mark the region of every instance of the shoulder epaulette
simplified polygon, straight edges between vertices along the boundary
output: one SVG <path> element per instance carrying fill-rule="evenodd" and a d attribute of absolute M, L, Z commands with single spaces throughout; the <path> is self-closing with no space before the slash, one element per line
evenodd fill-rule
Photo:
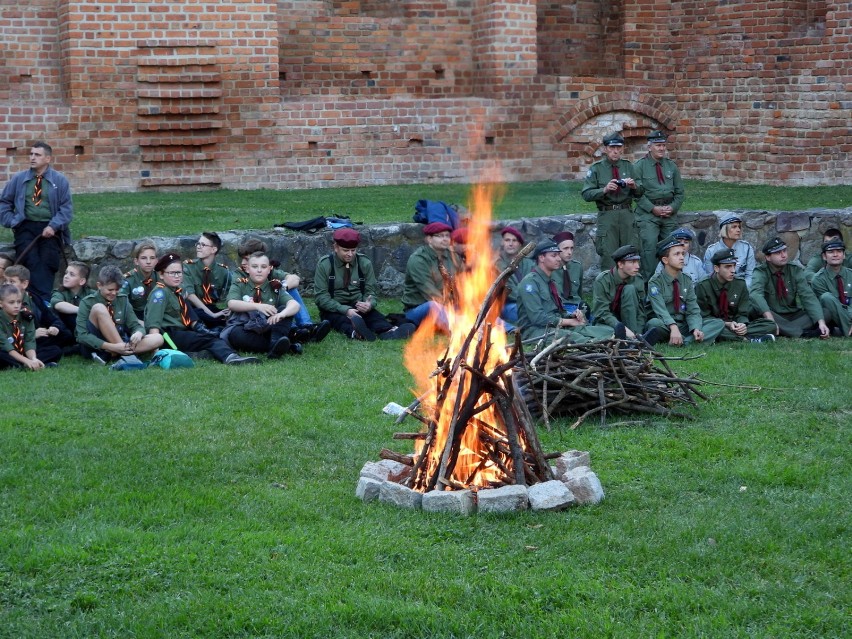
<path fill-rule="evenodd" d="M 247 278 L 239 278 L 235 281 L 240 284 L 245 284 L 249 282 L 249 278 L 245 277 Z"/>
<path fill-rule="evenodd" d="M 187 259 L 182 263 L 189 265 L 193 264 L 197 261 L 194 259 Z"/>
<path fill-rule="evenodd" d="M 269 280 L 270 286 L 272 289 L 276 294 L 280 291 L 283 286 L 283 284 L 280 280 L 276 279 L 271 279 L 273 280 Z"/>
<path fill-rule="evenodd" d="M 227 270 L 229 270 L 229 266 L 226 264 L 222 263 L 218 263 L 218 267 L 219 266 Z"/>

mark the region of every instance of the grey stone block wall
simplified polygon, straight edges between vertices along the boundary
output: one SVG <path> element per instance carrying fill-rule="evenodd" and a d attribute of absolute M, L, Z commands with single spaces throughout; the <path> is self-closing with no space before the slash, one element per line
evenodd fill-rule
<path fill-rule="evenodd" d="M 795 211 L 724 210 L 682 213 L 678 216 L 683 225 L 695 231 L 697 237 L 692 252 L 703 258 L 706 247 L 718 240 L 719 220 L 735 212 L 745 220 L 744 239 L 753 244 L 758 252 L 764 242 L 775 235 L 780 235 L 789 246 L 791 259 L 798 259 L 803 263 L 819 252 L 823 231 L 831 227 L 841 228 L 848 243 L 852 237 L 852 207 L 846 209 Z M 276 229 L 265 231 L 220 231 L 224 244 L 219 260 L 233 267 L 237 260 L 236 248 L 246 237 L 255 237 L 267 242 L 272 258 L 281 262 L 283 269 L 301 275 L 303 294 L 313 295 L 313 276 L 318 260 L 331 250 L 331 230 L 312 235 Z M 362 238 L 360 249 L 374 263 L 382 296 L 397 297 L 402 293 L 405 265 L 412 252 L 422 244 L 422 225 L 414 223 L 394 223 L 359 227 Z M 585 291 L 590 293 L 593 279 L 599 273 L 598 260 L 594 247 L 596 216 L 592 214 L 576 214 L 495 222 L 492 243 L 495 249 L 499 246 L 499 230 L 508 224 L 517 227 L 528 241 L 537 241 L 563 230 L 571 230 L 576 236 L 575 259 L 581 261 L 585 270 Z M 116 264 L 125 270 L 132 268 L 131 252 L 137 240 L 112 240 L 100 237 L 89 237 L 74 241 L 70 250 L 71 258 L 88 263 L 95 270 L 107 264 Z M 194 258 L 196 236 L 154 237 L 160 255 L 173 250 L 185 258 Z"/>

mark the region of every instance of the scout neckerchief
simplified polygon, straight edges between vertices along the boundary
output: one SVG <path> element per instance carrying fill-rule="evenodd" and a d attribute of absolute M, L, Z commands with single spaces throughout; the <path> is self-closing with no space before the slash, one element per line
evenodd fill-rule
<path fill-rule="evenodd" d="M 655 166 L 659 184 L 665 184 L 665 179 L 663 175 L 660 162 L 656 162 Z"/>
<path fill-rule="evenodd" d="M 43 176 L 41 175 L 36 176 L 35 184 L 33 192 L 32 201 L 35 206 L 39 206 L 42 201 L 42 184 Z"/>
<path fill-rule="evenodd" d="M 610 305 L 610 310 L 614 313 L 618 313 L 620 308 L 621 299 L 624 287 L 625 287 L 625 281 L 621 279 L 614 296 L 612 301 Z M 610 269 L 610 273 L 614 276 L 621 278 L 615 275 L 616 268 L 614 267 Z"/>
<path fill-rule="evenodd" d="M 178 303 L 180 308 L 181 320 L 185 327 L 190 327 L 192 320 L 191 320 L 188 307 L 182 295 L 182 288 L 179 287 L 173 290 L 177 297 Z"/>
<path fill-rule="evenodd" d="M 612 167 L 612 178 L 616 180 L 620 180 L 619 170 L 617 165 L 613 164 Z M 620 192 L 620 186 L 616 186 L 616 192 Z"/>
<path fill-rule="evenodd" d="M 774 273 L 775 281 L 776 295 L 779 301 L 786 299 L 788 290 L 784 279 L 782 270 L 779 270 Z"/>
<path fill-rule="evenodd" d="M 677 278 L 675 278 L 672 283 L 673 295 L 673 304 L 675 313 L 678 313 L 680 311 L 681 303 L 681 299 L 679 282 Z"/>
<path fill-rule="evenodd" d="M 438 268 L 442 279 L 445 296 L 446 301 L 452 304 L 456 304 L 456 296 L 454 282 L 454 277 L 448 271 L 444 263 L 444 254 L 438 254 Z"/>
<path fill-rule="evenodd" d="M 25 346 L 24 337 L 20 329 L 18 320 L 15 319 L 11 321 L 13 344 L 14 349 L 20 354 L 25 356 Z"/>
<path fill-rule="evenodd" d="M 849 303 L 849 299 L 846 295 L 845 288 L 845 284 L 840 274 L 838 273 L 835 278 L 838 292 L 838 294 L 841 305 L 847 306 Z"/>
<path fill-rule="evenodd" d="M 107 309 L 109 313 L 111 319 L 114 324 L 115 322 L 115 314 L 114 307 L 112 302 L 107 301 L 106 304 Z"/>
<path fill-rule="evenodd" d="M 206 304 L 213 304 L 212 291 L 213 287 L 211 281 L 211 271 L 210 267 L 205 266 L 203 267 L 202 282 L 202 302 Z"/>
<path fill-rule="evenodd" d="M 261 287 L 259 286 L 255 286 L 254 289 L 253 302 L 256 303 L 262 303 L 262 296 Z"/>
<path fill-rule="evenodd" d="M 563 275 L 563 287 L 564 296 L 567 300 L 572 296 L 572 284 L 569 272 L 567 265 L 562 267 Z"/>
<path fill-rule="evenodd" d="M 728 308 L 729 301 L 728 303 L 727 287 L 723 287 L 720 292 L 718 300 L 720 311 L 721 316 L 724 321 L 728 321 L 729 317 Z"/>

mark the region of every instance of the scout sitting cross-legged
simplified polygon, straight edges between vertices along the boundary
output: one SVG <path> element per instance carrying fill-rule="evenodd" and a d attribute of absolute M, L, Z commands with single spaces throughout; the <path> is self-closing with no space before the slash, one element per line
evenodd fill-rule
<path fill-rule="evenodd" d="M 283 283 L 278 280 L 268 280 L 272 268 L 268 256 L 260 251 L 249 256 L 247 268 L 248 278 L 237 278 L 232 284 L 227 295 L 227 305 L 231 312 L 227 325 L 222 334 L 223 338 L 235 348 L 257 353 L 267 352 L 270 359 L 276 359 L 287 353 L 302 354 L 302 344 L 290 340 L 288 336 L 293 318 L 300 311 L 300 306 L 287 292 Z"/>

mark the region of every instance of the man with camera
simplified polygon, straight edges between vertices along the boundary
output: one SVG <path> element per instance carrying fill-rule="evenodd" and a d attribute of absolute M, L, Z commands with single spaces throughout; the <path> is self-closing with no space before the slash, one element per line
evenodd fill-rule
<path fill-rule="evenodd" d="M 589 169 L 583 183 L 582 196 L 585 201 L 596 203 L 598 210 L 598 222 L 596 232 L 596 251 L 600 257 L 600 268 L 604 270 L 615 266 L 610 255 L 621 246 L 631 244 L 638 245 L 632 208 L 633 199 L 642 196 L 642 186 L 634 180 L 634 169 L 630 162 L 622 158 L 624 140 L 618 132 L 605 136 L 602 141 L 606 157 L 592 165 Z"/>

